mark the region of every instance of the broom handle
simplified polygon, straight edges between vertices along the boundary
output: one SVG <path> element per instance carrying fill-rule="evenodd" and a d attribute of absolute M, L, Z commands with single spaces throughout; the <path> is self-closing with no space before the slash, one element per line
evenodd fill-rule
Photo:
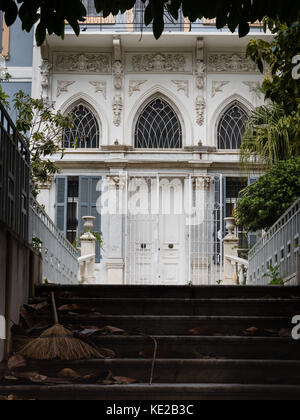
<path fill-rule="evenodd" d="M 59 324 L 59 321 L 57 311 L 55 300 L 55 297 L 54 292 L 51 292 L 51 297 L 53 310 L 54 318 L 55 325 Z"/>

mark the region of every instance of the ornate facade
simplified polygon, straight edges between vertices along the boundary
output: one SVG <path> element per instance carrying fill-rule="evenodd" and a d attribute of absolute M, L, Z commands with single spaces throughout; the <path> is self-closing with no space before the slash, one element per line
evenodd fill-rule
<path fill-rule="evenodd" d="M 215 283 L 219 280 L 224 230 L 224 217 L 232 215 L 238 193 L 250 180 L 240 170 L 238 150 L 248 114 L 253 108 L 262 104 L 259 88 L 262 78 L 256 67 L 245 55 L 245 44 L 250 37 L 263 35 L 254 32 L 248 39 L 239 40 L 238 35 L 228 35 L 204 26 L 193 32 L 168 32 L 157 42 L 151 33 L 141 33 L 128 24 L 128 15 L 123 31 L 111 25 L 101 35 L 95 26 L 91 26 L 78 38 L 69 33 L 64 42 L 50 36 L 45 47 L 34 51 L 35 84 L 33 90 L 35 96 L 42 96 L 53 102 L 56 109 L 66 113 L 81 104 L 87 112 L 79 118 L 82 129 L 78 129 L 79 119 L 75 120 L 79 142 L 75 148 L 71 132 L 65 134 L 66 151 L 63 160 L 57 160 L 62 172 L 50 188 L 42 190 L 40 199 L 53 219 L 60 222 L 61 228 L 71 241 L 82 232 L 82 216 L 96 216 L 95 231 L 102 234 L 103 249 L 97 251 L 97 283 L 156 284 L 187 284 L 190 280 L 197 284 Z M 246 246 L 242 231 L 237 231 L 241 238 L 241 247 Z"/>

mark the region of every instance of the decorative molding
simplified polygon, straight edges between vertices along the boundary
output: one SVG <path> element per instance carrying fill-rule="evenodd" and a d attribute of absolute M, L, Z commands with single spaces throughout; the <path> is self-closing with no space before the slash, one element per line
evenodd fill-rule
<path fill-rule="evenodd" d="M 111 59 L 111 55 L 109 54 L 87 53 L 83 54 L 77 53 L 56 53 L 54 56 L 54 71 L 64 73 L 91 74 L 95 73 L 98 74 L 111 74 L 112 70 Z"/>
<path fill-rule="evenodd" d="M 114 86 L 116 90 L 121 90 L 123 86 L 123 81 L 124 71 L 123 64 L 120 62 L 122 61 L 115 61 L 113 67 Z"/>
<path fill-rule="evenodd" d="M 193 184 L 194 190 L 207 191 L 211 190 L 210 189 L 211 183 L 211 177 L 207 176 L 198 176 L 198 177 L 194 179 Z"/>
<path fill-rule="evenodd" d="M 211 93 L 212 97 L 215 97 L 217 93 L 222 93 L 223 91 L 223 87 L 231 83 L 228 81 L 213 81 L 212 84 L 212 89 Z"/>
<path fill-rule="evenodd" d="M 206 103 L 204 98 L 203 95 L 198 95 L 196 99 L 196 114 L 197 118 L 196 119 L 197 123 L 199 126 L 203 126 L 205 118 L 205 115 Z"/>
<path fill-rule="evenodd" d="M 68 88 L 75 83 L 77 83 L 74 81 L 58 81 L 57 84 L 57 95 L 55 96 L 59 97 L 63 92 L 68 92 Z"/>
<path fill-rule="evenodd" d="M 48 95 L 50 80 L 50 74 L 52 67 L 48 60 L 43 60 L 41 65 L 40 67 L 41 81 L 42 93 L 42 97 L 44 100 L 48 100 L 49 98 L 49 93 Z"/>
<path fill-rule="evenodd" d="M 114 96 L 112 110 L 113 108 L 113 121 L 115 126 L 118 127 L 121 125 L 121 117 L 123 109 L 123 102 L 122 98 L 120 94 L 118 94 Z"/>
<path fill-rule="evenodd" d="M 107 82 L 92 81 L 88 82 L 93 86 L 95 87 L 95 93 L 99 93 L 98 92 L 102 93 L 105 99 L 107 99 Z"/>
<path fill-rule="evenodd" d="M 129 83 L 129 96 L 131 97 L 136 92 L 140 92 L 141 90 L 141 86 L 147 82 L 147 80 L 131 80 Z"/>
<path fill-rule="evenodd" d="M 172 84 L 173 83 L 177 86 L 177 90 L 178 92 L 183 91 L 188 98 L 189 98 L 189 81 L 183 80 L 172 80 Z"/>
<path fill-rule="evenodd" d="M 259 82 L 249 81 L 244 81 L 243 84 L 247 86 L 249 89 L 250 93 L 254 94 L 255 97 L 260 100 L 262 98 L 261 85 Z"/>
<path fill-rule="evenodd" d="M 251 59 L 247 58 L 245 54 L 229 53 L 212 53 L 208 55 L 208 72 L 217 73 L 257 73 L 258 71 L 257 66 Z"/>
<path fill-rule="evenodd" d="M 127 179 L 126 175 L 107 175 L 107 184 L 109 188 L 109 190 L 124 190 L 126 186 Z"/>
<path fill-rule="evenodd" d="M 127 54 L 128 68 L 129 72 L 137 73 L 144 72 L 154 73 L 158 74 L 163 73 L 191 73 L 192 71 L 191 62 L 192 64 L 192 54 L 182 53 L 183 54 L 177 53 L 178 54 L 172 53 L 134 54 Z"/>

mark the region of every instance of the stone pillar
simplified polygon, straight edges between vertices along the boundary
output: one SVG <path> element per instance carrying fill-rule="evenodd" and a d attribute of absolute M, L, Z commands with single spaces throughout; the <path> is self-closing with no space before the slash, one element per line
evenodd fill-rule
<path fill-rule="evenodd" d="M 109 192 L 109 237 L 108 258 L 106 262 L 108 284 L 115 285 L 120 285 L 124 284 L 124 269 L 123 240 L 124 240 L 123 229 L 124 210 L 125 200 L 126 174 L 122 173 L 108 175 L 107 179 Z"/>
<path fill-rule="evenodd" d="M 51 214 L 51 191 L 53 183 L 54 178 L 52 176 L 48 181 L 44 183 L 40 183 L 38 186 L 39 189 L 39 193 L 37 199 L 38 203 L 44 208 L 45 212 L 49 215 Z"/>
<path fill-rule="evenodd" d="M 79 259 L 81 283 L 94 284 L 96 283 L 95 268 L 96 246 L 96 238 L 91 232 L 94 225 L 95 217 L 88 216 L 83 217 L 84 222 L 85 233 L 80 237 L 81 245 L 81 258 Z"/>
<path fill-rule="evenodd" d="M 238 280 L 238 276 L 236 264 L 231 262 L 226 258 L 227 256 L 238 257 L 238 252 L 239 238 L 234 234 L 235 226 L 235 218 L 226 218 L 226 228 L 228 232 L 227 236 L 223 240 L 224 263 L 223 272 L 223 280 L 225 285 L 238 285 L 239 281 Z"/>

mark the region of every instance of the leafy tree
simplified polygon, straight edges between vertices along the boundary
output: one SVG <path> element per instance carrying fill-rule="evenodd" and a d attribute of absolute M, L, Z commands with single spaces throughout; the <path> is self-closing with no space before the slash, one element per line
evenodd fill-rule
<path fill-rule="evenodd" d="M 263 85 L 263 91 L 268 99 L 282 107 L 289 118 L 289 124 L 296 124 L 299 134 L 300 128 L 299 124 L 300 106 L 300 89 L 299 78 L 296 77 L 295 72 L 296 63 L 295 59 L 300 53 L 300 20 L 294 22 L 289 26 L 283 23 L 273 21 L 269 19 L 265 19 L 265 28 L 269 27 L 276 36 L 272 42 L 267 42 L 263 40 L 253 40 L 248 44 L 247 51 L 247 55 L 253 59 L 257 64 L 261 72 L 267 72 Z M 297 20 L 299 14 L 294 16 Z"/>
<path fill-rule="evenodd" d="M 255 183 L 243 190 L 238 201 L 235 213 L 239 225 L 243 226 L 253 232 L 258 231 L 263 229 L 268 230 L 296 200 L 300 195 L 300 157 L 286 161 L 282 161 L 273 166 L 271 169 Z"/>
<path fill-rule="evenodd" d="M 256 108 L 252 113 L 248 121 L 241 145 L 241 160 L 244 166 L 248 167 L 253 163 L 260 163 L 269 167 L 281 160 L 286 160 L 296 156 L 300 155 L 300 142 L 296 140 L 299 135 L 294 125 L 289 123 L 289 120 L 285 113 L 283 108 L 273 103 Z"/>
<path fill-rule="evenodd" d="M 177 21 L 181 8 L 185 17 L 189 18 L 191 22 L 195 22 L 198 18 L 217 18 L 217 27 L 222 28 L 227 25 L 231 31 L 235 31 L 239 26 L 239 36 L 246 36 L 249 31 L 249 22 L 261 21 L 266 16 L 275 20 L 279 18 L 282 22 L 289 24 L 293 22 L 299 11 L 299 3 L 294 0 L 199 0 L 142 0 L 146 7 L 144 20 L 146 25 L 153 23 L 153 31 L 156 38 L 160 37 L 164 29 L 164 16 L 167 11 Z M 8 26 L 13 25 L 18 15 L 21 20 L 23 29 L 29 32 L 37 22 L 36 35 L 38 46 L 43 43 L 47 33 L 64 37 L 65 29 L 65 22 L 69 23 L 78 36 L 80 32 L 79 22 L 83 22 L 86 15 L 86 9 L 81 0 L 0 0 L 0 10 L 5 11 L 5 19 Z M 106 17 L 111 14 L 116 15 L 120 12 L 124 13 L 133 8 L 137 0 L 94 0 L 97 13 L 102 13 Z M 18 10 L 17 3 L 21 4 Z"/>
<path fill-rule="evenodd" d="M 62 147 L 62 136 L 63 130 L 72 126 L 71 116 L 63 116 L 60 112 L 55 113 L 52 106 L 48 105 L 41 99 L 34 99 L 27 95 L 22 90 L 15 94 L 13 101 L 14 107 L 17 113 L 16 127 L 24 138 L 30 150 L 31 162 L 31 179 L 33 186 L 32 194 L 37 195 L 40 182 L 44 183 L 50 180 L 53 175 L 59 172 L 58 166 L 51 160 L 51 156 L 55 155 L 59 155 L 63 158 L 64 151 Z"/>

